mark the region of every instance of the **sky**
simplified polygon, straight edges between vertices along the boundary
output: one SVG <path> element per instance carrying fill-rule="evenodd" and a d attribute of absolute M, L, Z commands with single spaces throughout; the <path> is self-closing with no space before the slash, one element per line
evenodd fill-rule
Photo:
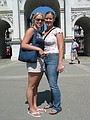
<path fill-rule="evenodd" d="M 33 14 L 37 13 L 35 12 L 41 12 L 44 16 L 47 11 L 53 11 L 54 13 L 54 10 L 49 7 L 45 6 L 43 7 L 39 7 L 35 9 L 32 13 Z"/>

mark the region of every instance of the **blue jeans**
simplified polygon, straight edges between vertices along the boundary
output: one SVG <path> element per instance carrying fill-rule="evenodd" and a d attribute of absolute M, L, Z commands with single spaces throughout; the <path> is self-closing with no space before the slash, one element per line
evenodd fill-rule
<path fill-rule="evenodd" d="M 45 56 L 44 60 L 45 64 L 45 73 L 50 87 L 51 91 L 51 100 L 50 104 L 54 109 L 59 110 L 61 109 L 60 105 L 61 107 L 61 93 L 59 88 L 57 84 L 58 78 L 58 74 L 57 70 L 58 64 L 58 54 L 56 53 L 52 53 L 54 54 L 50 54 L 46 56 Z"/>

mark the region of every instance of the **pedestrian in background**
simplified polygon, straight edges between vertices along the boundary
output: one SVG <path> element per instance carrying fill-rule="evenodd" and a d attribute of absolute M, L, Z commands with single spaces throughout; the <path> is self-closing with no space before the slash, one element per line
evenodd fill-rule
<path fill-rule="evenodd" d="M 79 45 L 76 41 L 76 39 L 72 39 L 71 48 L 71 62 L 68 64 L 73 64 L 73 62 L 75 59 L 79 62 L 77 63 L 80 64 L 80 61 L 78 55 L 77 50 L 79 46 Z"/>
<path fill-rule="evenodd" d="M 32 19 L 33 27 L 30 27 L 26 32 L 24 36 L 23 40 L 21 44 L 22 48 L 29 50 L 37 50 L 35 51 L 39 52 L 39 56 L 36 63 L 27 63 L 28 79 L 28 84 L 26 92 L 26 97 L 29 105 L 29 109 L 28 114 L 34 117 L 41 117 L 41 113 L 45 112 L 45 110 L 38 107 L 37 104 L 37 93 L 39 84 L 43 74 L 44 68 L 43 69 L 44 62 L 42 58 L 43 56 L 44 58 L 44 52 L 42 47 L 44 43 L 44 39 L 43 41 L 42 36 L 39 30 L 39 28 L 43 25 L 44 21 L 44 18 L 42 14 L 41 13 L 38 13 L 34 14 L 34 15 Z M 34 30 L 36 31 L 37 37 L 36 35 L 37 39 L 37 45 L 38 43 L 40 47 L 33 46 L 30 42 L 32 41 L 33 33 L 34 35 Z M 29 43 L 31 44 L 28 44 Z"/>
<path fill-rule="evenodd" d="M 58 83 L 58 77 L 59 73 L 63 72 L 64 68 L 62 64 L 63 61 L 64 47 L 63 33 L 61 29 L 58 27 L 56 27 L 54 26 L 55 18 L 56 17 L 54 13 L 50 11 L 45 14 L 45 23 L 47 28 L 45 32 L 44 33 L 45 44 L 44 49 L 45 56 L 44 60 L 45 64 L 45 73 L 50 87 L 51 93 L 51 99 L 50 103 L 43 108 L 47 109 L 52 108 L 49 113 L 49 114 L 53 115 L 56 114 L 62 110 L 61 103 L 61 93 L 57 83 Z"/>

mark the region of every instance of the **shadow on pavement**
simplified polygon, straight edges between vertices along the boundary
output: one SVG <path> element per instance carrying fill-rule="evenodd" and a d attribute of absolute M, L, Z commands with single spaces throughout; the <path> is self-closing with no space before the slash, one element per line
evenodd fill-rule
<path fill-rule="evenodd" d="M 45 102 L 46 100 L 46 103 L 49 103 L 51 99 L 51 95 L 49 90 L 45 90 L 47 91 L 39 92 L 38 91 L 37 98 L 37 105 L 39 106 Z M 26 101 L 25 104 L 28 104 L 28 101 Z"/>
<path fill-rule="evenodd" d="M 38 107 L 39 106 L 42 104 L 46 101 L 48 104 L 50 102 L 51 98 L 50 90 L 46 90 L 42 92 L 38 92 L 37 97 L 38 102 L 37 100 Z"/>

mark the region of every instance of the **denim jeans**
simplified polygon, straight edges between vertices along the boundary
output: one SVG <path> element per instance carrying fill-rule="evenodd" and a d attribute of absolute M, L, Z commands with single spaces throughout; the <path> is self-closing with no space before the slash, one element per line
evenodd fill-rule
<path fill-rule="evenodd" d="M 60 104 L 61 106 L 61 93 L 57 83 L 58 79 L 58 74 L 57 70 L 58 64 L 58 53 L 55 53 L 47 55 L 44 59 L 45 65 L 45 73 L 50 87 L 51 91 L 51 99 L 50 106 L 51 104 L 53 108 L 57 110 L 60 110 L 61 109 Z"/>

